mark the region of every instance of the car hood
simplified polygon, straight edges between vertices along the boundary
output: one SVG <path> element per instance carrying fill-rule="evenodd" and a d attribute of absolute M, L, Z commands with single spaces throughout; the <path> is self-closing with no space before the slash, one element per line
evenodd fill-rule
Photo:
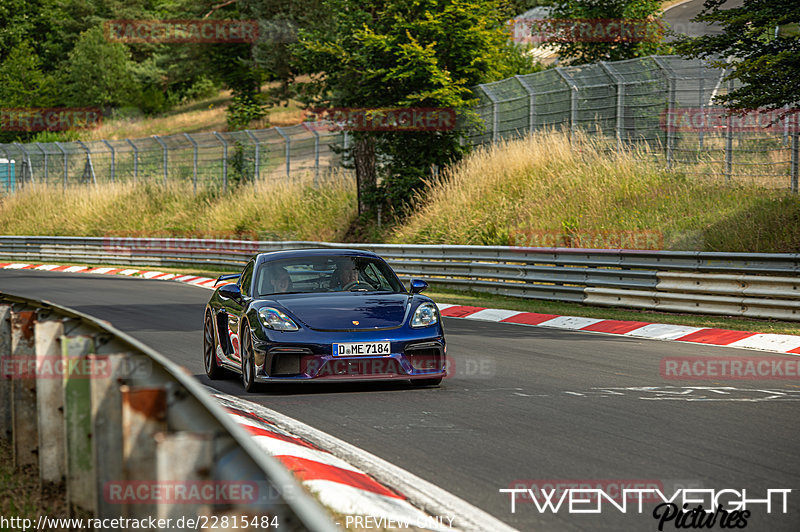
<path fill-rule="evenodd" d="M 345 293 L 303 294 L 292 294 L 274 299 L 293 316 L 312 329 L 336 331 L 369 330 L 401 327 L 407 319 L 411 298 L 408 294 L 349 292 Z"/>

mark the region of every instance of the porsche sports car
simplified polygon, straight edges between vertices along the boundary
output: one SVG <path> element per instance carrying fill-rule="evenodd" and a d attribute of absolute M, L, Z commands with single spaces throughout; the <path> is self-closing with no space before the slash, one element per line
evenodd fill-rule
<path fill-rule="evenodd" d="M 228 371 L 241 374 L 244 387 L 248 392 L 255 391 L 259 383 L 346 380 L 391 380 L 406 379 L 418 386 L 438 385 L 446 374 L 444 333 L 438 309 L 431 299 L 420 294 L 428 285 L 422 280 L 412 280 L 408 291 L 387 263 L 374 253 L 353 250 L 310 249 L 262 253 L 250 260 L 241 273 L 221 276 L 218 280 L 228 282 L 216 288 L 205 309 L 204 324 L 204 362 L 207 375 L 212 379 L 222 378 Z"/>

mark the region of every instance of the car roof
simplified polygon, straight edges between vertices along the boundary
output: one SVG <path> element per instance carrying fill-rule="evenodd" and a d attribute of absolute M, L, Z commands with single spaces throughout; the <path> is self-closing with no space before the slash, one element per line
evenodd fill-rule
<path fill-rule="evenodd" d="M 257 254 L 256 263 L 259 264 L 281 259 L 306 257 L 323 256 L 357 256 L 369 258 L 381 258 L 376 254 L 369 251 L 350 249 L 320 248 L 311 248 L 307 249 L 282 250 Z"/>

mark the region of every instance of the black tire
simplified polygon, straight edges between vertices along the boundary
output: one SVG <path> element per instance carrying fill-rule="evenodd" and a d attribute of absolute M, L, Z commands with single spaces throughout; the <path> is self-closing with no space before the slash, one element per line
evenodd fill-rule
<path fill-rule="evenodd" d="M 226 372 L 218 363 L 216 355 L 216 343 L 212 319 L 210 314 L 206 314 L 204 322 L 204 364 L 207 376 L 212 380 L 218 380 L 226 377 Z"/>
<path fill-rule="evenodd" d="M 443 379 L 441 376 L 437 378 L 423 379 L 412 379 L 411 384 L 416 387 L 436 386 L 440 385 Z"/>
<path fill-rule="evenodd" d="M 242 380 L 243 386 L 246 392 L 251 393 L 256 392 L 259 387 L 255 380 L 255 368 L 254 353 L 251 334 L 247 325 L 242 328 L 241 342 Z"/>

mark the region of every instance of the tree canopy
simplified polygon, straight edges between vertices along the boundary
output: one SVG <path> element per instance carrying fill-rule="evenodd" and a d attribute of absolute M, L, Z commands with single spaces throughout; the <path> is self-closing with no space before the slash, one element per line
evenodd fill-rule
<path fill-rule="evenodd" d="M 800 3 L 794 0 L 744 0 L 743 6 L 727 9 L 724 0 L 705 0 L 703 12 L 694 20 L 699 22 L 718 23 L 723 29 L 723 33 L 683 39 L 676 47 L 682 55 L 692 58 L 706 58 L 717 66 L 724 66 L 729 59 L 733 66 L 727 78 L 741 83 L 731 93 L 717 97 L 727 107 L 738 109 L 754 109 L 759 108 L 774 109 L 786 106 L 796 106 L 800 101 L 800 37 L 792 31 L 781 32 L 779 27 L 800 21 Z"/>

